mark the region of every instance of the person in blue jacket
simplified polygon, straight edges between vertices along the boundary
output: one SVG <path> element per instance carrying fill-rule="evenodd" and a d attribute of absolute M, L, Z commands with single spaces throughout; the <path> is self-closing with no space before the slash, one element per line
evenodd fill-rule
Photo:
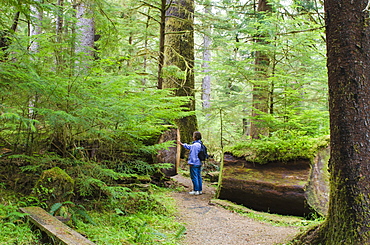
<path fill-rule="evenodd" d="M 189 194 L 194 195 L 198 195 L 202 194 L 202 178 L 201 174 L 202 164 L 198 156 L 199 151 L 200 153 L 201 146 L 202 141 L 201 143 L 202 136 L 201 138 L 201 133 L 197 131 L 196 130 L 193 134 L 193 140 L 192 144 L 188 144 L 178 141 L 178 144 L 182 145 L 184 148 L 190 150 L 189 154 L 188 163 L 190 167 L 190 175 L 193 185 L 193 191 L 189 192 Z"/>

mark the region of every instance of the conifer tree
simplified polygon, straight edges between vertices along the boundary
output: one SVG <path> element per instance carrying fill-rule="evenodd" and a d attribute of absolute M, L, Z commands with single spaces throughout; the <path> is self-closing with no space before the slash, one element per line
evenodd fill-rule
<path fill-rule="evenodd" d="M 212 40 L 210 36 L 211 29 L 212 28 L 208 27 L 203 35 L 203 61 L 202 65 L 203 71 L 205 74 L 202 80 L 202 94 L 201 92 L 202 106 L 204 108 L 210 108 L 211 88 L 211 75 L 209 74 L 210 70 L 209 68 L 211 59 L 211 52 L 210 47 L 211 49 Z M 209 0 L 205 5 L 204 9 L 204 13 L 207 14 L 211 14 L 212 8 Z"/>
<path fill-rule="evenodd" d="M 368 0 L 354 2 L 350 0 L 343 0 L 339 5 L 337 0 L 325 0 L 327 51 L 327 57 L 329 92 L 330 120 L 330 158 L 329 162 L 330 180 L 330 194 L 328 216 L 323 224 L 307 232 L 296 244 L 318 244 L 333 245 L 342 244 L 355 245 L 370 244 L 370 228 L 369 224 L 370 218 L 370 190 L 369 186 L 370 180 L 370 171 L 369 167 L 370 155 L 370 130 L 369 126 L 370 88 L 370 33 Z"/>
<path fill-rule="evenodd" d="M 267 81 L 270 63 L 270 59 L 267 51 L 261 49 L 255 53 L 255 63 L 256 79 L 253 85 L 253 99 L 252 118 L 250 126 L 250 133 L 252 139 L 258 139 L 262 135 L 268 135 L 268 128 L 261 125 L 256 117 L 261 113 L 269 113 L 269 85 Z M 263 14 L 271 13 L 272 9 L 271 5 L 269 4 L 267 0 L 259 0 L 258 4 L 257 11 Z M 261 45 L 267 45 L 268 43 L 266 40 L 266 33 L 262 33 L 264 32 L 258 34 L 256 38 L 256 42 Z"/>
<path fill-rule="evenodd" d="M 165 72 L 163 82 L 163 88 L 173 88 L 175 96 L 184 96 L 189 97 L 189 102 L 187 106 L 188 110 L 195 111 L 194 70 L 194 4 L 194 0 L 167 0 L 168 8 L 166 12 L 166 29 L 164 60 L 164 66 Z M 177 124 L 179 128 L 182 139 L 185 142 L 190 142 L 192 139 L 192 132 L 196 131 L 197 127 L 196 115 L 191 115 L 177 120 Z"/>

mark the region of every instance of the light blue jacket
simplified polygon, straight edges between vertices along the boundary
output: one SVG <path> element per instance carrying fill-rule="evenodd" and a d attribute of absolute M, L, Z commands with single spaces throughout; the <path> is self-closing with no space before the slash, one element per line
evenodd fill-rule
<path fill-rule="evenodd" d="M 184 143 L 183 146 L 186 149 L 190 150 L 188 162 L 189 165 L 197 166 L 201 166 L 202 164 L 198 156 L 199 153 L 201 148 L 201 141 L 199 140 L 195 140 L 197 141 L 192 142 L 192 144 L 188 144 Z"/>

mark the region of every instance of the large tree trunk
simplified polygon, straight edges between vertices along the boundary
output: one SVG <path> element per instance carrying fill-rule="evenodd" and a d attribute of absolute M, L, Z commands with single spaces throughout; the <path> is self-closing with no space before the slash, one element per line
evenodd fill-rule
<path fill-rule="evenodd" d="M 86 2 L 80 1 L 76 7 L 76 16 L 77 20 L 76 27 L 77 37 L 76 48 L 75 50 L 77 54 L 82 54 L 86 55 L 88 60 L 93 58 L 93 52 L 95 32 L 95 24 L 94 19 L 92 16 L 92 11 L 89 6 Z"/>
<path fill-rule="evenodd" d="M 252 116 L 251 127 L 250 132 L 252 139 L 256 139 L 260 138 L 260 135 L 268 135 L 269 132 L 267 128 L 261 125 L 256 117 L 262 113 L 269 113 L 269 86 L 267 82 L 268 74 L 268 70 L 270 63 L 270 59 L 268 55 L 265 51 L 257 51 L 255 61 L 256 80 L 253 86 L 253 103 Z M 269 5 L 267 0 L 259 0 L 258 5 L 257 12 L 272 12 L 272 7 Z M 263 45 L 268 43 L 265 39 L 266 33 L 262 33 L 256 38 L 256 42 Z"/>
<path fill-rule="evenodd" d="M 163 82 L 163 88 L 175 88 L 174 92 L 176 96 L 188 96 L 190 100 L 187 106 L 190 111 L 195 111 L 194 74 L 193 70 L 194 64 L 194 32 L 193 27 L 194 23 L 194 0 L 167 0 L 167 4 L 171 4 L 167 10 L 166 15 L 166 33 L 164 59 L 164 67 L 175 66 L 177 67 L 177 74 L 169 76 L 165 75 Z M 192 134 L 197 128 L 197 121 L 195 115 L 176 120 L 179 128 L 181 137 L 184 142 L 190 142 L 192 139 Z"/>
<path fill-rule="evenodd" d="M 29 28 L 29 34 L 31 41 L 29 48 L 30 53 L 37 55 L 40 51 L 40 42 L 38 37 L 42 32 L 43 11 L 41 7 L 42 0 L 36 0 L 39 4 L 30 5 L 30 16 L 31 22 Z M 28 117 L 32 120 L 36 119 L 37 114 L 34 109 L 38 102 L 40 96 L 37 92 L 33 93 L 32 92 L 29 94 L 28 105 Z M 33 152 L 34 142 L 34 138 L 35 132 L 28 126 L 27 135 L 27 153 L 30 154 Z M 35 56 L 31 56 L 32 58 Z"/>
<path fill-rule="evenodd" d="M 64 0 L 58 0 L 57 3 L 56 7 L 57 7 L 56 27 L 56 42 L 60 44 L 61 42 L 62 44 L 62 38 L 64 23 L 64 13 L 63 15 Z M 56 51 L 55 58 L 56 56 L 57 71 L 59 71 L 62 69 L 63 59 L 62 54 L 61 56 L 62 50 L 58 49 Z"/>
<path fill-rule="evenodd" d="M 31 5 L 30 8 L 30 13 L 31 21 L 30 28 L 30 32 L 29 34 L 32 39 L 29 49 L 31 52 L 36 53 L 39 51 L 39 42 L 37 39 L 37 35 L 41 34 L 42 32 L 42 28 L 43 12 L 41 8 L 39 6 L 35 5 Z M 36 2 L 41 2 L 41 0 L 36 0 Z"/>
<path fill-rule="evenodd" d="M 313 233 L 300 240 L 314 244 L 349 244 L 353 245 L 370 244 L 370 170 L 369 166 L 370 158 L 370 109 L 370 33 L 369 12 L 364 10 L 369 0 L 354 1 L 350 0 L 326 0 L 325 4 L 327 35 L 328 73 L 329 85 L 329 102 L 331 127 L 331 156 L 329 169 L 331 173 L 331 186 L 328 216 L 324 224 Z"/>
<path fill-rule="evenodd" d="M 158 69 L 158 82 L 157 87 L 160 89 L 164 88 L 163 87 L 163 76 L 162 72 L 164 64 L 164 60 L 165 42 L 165 35 L 166 17 L 166 13 L 167 7 L 166 0 L 161 0 L 161 6 L 160 13 L 161 11 L 160 28 L 159 47 Z"/>
<path fill-rule="evenodd" d="M 208 73 L 210 72 L 209 66 L 211 66 L 209 64 L 211 60 L 211 52 L 210 47 L 212 43 L 212 41 L 209 35 L 211 31 L 211 27 L 208 27 L 205 34 L 204 32 L 203 43 L 203 62 L 202 67 L 205 74 L 202 81 L 202 107 L 205 109 L 210 107 L 211 89 L 211 77 Z M 206 14 L 210 14 L 211 12 L 211 6 L 209 2 L 205 5 L 204 12 Z"/>

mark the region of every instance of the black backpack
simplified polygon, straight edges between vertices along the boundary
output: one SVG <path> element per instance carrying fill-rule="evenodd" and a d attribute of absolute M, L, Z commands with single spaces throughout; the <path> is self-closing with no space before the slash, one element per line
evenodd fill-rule
<path fill-rule="evenodd" d="M 199 157 L 200 161 L 204 161 L 209 158 L 209 156 L 207 152 L 207 148 L 203 143 L 199 143 L 201 144 L 201 146 L 200 150 L 198 154 L 198 159 Z"/>

